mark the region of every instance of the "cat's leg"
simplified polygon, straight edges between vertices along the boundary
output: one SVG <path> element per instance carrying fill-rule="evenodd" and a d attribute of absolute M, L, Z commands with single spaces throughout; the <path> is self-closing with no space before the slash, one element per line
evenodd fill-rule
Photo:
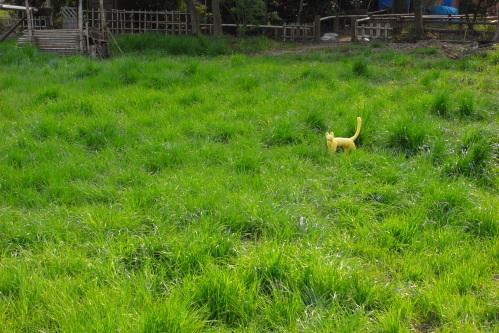
<path fill-rule="evenodd" d="M 334 140 L 331 141 L 332 143 L 331 153 L 335 153 L 337 149 L 337 142 Z"/>
<path fill-rule="evenodd" d="M 349 142 L 344 148 L 345 153 L 350 153 L 348 152 L 354 151 L 356 150 L 356 146 L 354 142 L 352 141 L 353 142 Z"/>

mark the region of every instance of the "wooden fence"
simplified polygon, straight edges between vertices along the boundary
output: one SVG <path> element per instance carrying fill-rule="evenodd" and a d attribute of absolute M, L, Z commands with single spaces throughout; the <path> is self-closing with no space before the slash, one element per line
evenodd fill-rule
<path fill-rule="evenodd" d="M 108 27 L 113 34 L 138 34 L 148 32 L 158 32 L 168 34 L 187 34 L 191 32 L 188 13 L 179 11 L 163 11 L 117 10 L 113 9 L 105 12 L 105 17 Z M 84 16 L 90 27 L 98 27 L 100 24 L 100 11 L 92 9 L 84 12 Z"/>
<path fill-rule="evenodd" d="M 362 19 L 356 20 L 355 29 L 355 37 L 358 39 L 369 38 L 373 38 L 377 39 L 381 38 L 383 39 L 387 39 L 392 36 L 393 27 L 393 23 L 385 21 L 376 20 L 369 18 Z"/>
<path fill-rule="evenodd" d="M 375 15 L 359 18 L 355 20 L 354 28 L 352 31 L 352 39 L 375 38 L 382 38 L 387 39 L 398 34 L 403 30 L 414 24 L 414 14 L 407 14 L 395 15 L 388 15 Z M 470 27 L 473 27 L 473 33 L 482 34 L 485 39 L 492 36 L 496 29 L 484 29 L 484 27 L 497 25 L 497 17 L 486 17 L 474 22 L 467 19 L 465 15 L 423 15 L 423 25 L 426 32 L 461 34 L 464 38 L 468 32 L 471 31 Z"/>
<path fill-rule="evenodd" d="M 178 11 L 164 11 L 120 10 L 112 9 L 105 11 L 105 20 L 110 32 L 114 34 L 139 34 L 147 32 L 155 32 L 173 35 L 191 34 L 191 28 L 189 22 L 189 13 Z M 309 41 L 315 38 L 316 27 L 312 24 L 286 24 L 282 25 L 247 25 L 245 28 L 248 33 L 254 33 L 263 34 L 269 37 L 286 41 Z M 78 29 L 77 8 L 71 7 L 63 7 L 61 11 L 63 29 Z M 99 28 L 101 20 L 99 10 L 93 9 L 83 11 L 84 26 L 88 23 L 88 28 Z M 47 29 L 49 25 L 48 19 L 44 17 L 36 17 L 33 21 L 33 29 L 38 30 Z M 233 24 L 221 24 L 225 33 L 236 33 L 240 26 Z M 0 19 L 0 34 L 3 26 L 6 30 L 16 22 L 16 19 Z M 201 30 L 203 34 L 211 35 L 213 24 L 201 24 Z M 25 20 L 18 29 L 21 31 L 27 30 L 27 23 Z"/>
<path fill-rule="evenodd" d="M 192 32 L 189 22 L 189 13 L 178 11 L 143 11 L 133 10 L 131 11 L 114 9 L 105 11 L 107 25 L 113 34 L 138 34 L 148 32 L 156 32 L 174 35 L 188 34 Z M 286 41 L 311 40 L 314 38 L 314 26 L 305 24 L 298 25 L 292 24 L 279 26 L 269 25 L 249 25 L 245 27 L 250 31 L 258 31 L 270 37 Z M 100 12 L 97 10 L 84 11 L 84 16 L 90 28 L 97 28 L 100 24 Z M 208 35 L 212 33 L 212 24 L 201 24 L 201 32 Z M 230 30 L 234 31 L 239 27 L 235 24 L 221 24 L 226 33 Z"/>
<path fill-rule="evenodd" d="M 0 34 L 7 30 L 16 23 L 19 19 L 20 18 L 4 17 L 0 17 Z M 34 17 L 32 21 L 33 23 L 33 28 L 38 30 L 45 29 L 49 26 L 49 21 L 47 17 L 41 16 L 39 17 Z M 20 30 L 24 30 L 28 28 L 28 25 L 26 20 L 25 20 L 20 24 L 19 28 Z"/>

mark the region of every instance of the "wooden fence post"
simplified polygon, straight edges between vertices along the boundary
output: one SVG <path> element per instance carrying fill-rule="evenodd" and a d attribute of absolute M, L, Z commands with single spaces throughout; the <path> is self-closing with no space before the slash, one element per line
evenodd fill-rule
<path fill-rule="evenodd" d="M 339 33 L 339 23 L 340 19 L 339 17 L 339 13 L 337 13 L 335 18 L 333 20 L 333 33 Z"/>
<path fill-rule="evenodd" d="M 82 0 L 79 0 L 78 12 L 78 16 L 77 21 L 78 19 L 79 38 L 79 53 L 84 54 L 83 33 L 83 13 Z"/>
<path fill-rule="evenodd" d="M 357 28 L 356 23 L 357 17 L 355 16 L 353 17 L 351 17 L 351 41 L 356 41 L 357 37 L 356 36 L 356 30 Z"/>
<path fill-rule="evenodd" d="M 32 23 L 33 23 L 32 21 L 33 15 L 31 9 L 30 9 L 28 0 L 25 0 L 26 10 L 26 16 L 28 28 L 28 35 L 30 43 L 32 43 L 34 42 L 33 33 L 32 28 L 33 30 Z"/>
<path fill-rule="evenodd" d="M 321 25 L 320 16 L 318 15 L 316 15 L 314 21 L 314 41 L 318 42 L 320 41 L 321 33 Z"/>

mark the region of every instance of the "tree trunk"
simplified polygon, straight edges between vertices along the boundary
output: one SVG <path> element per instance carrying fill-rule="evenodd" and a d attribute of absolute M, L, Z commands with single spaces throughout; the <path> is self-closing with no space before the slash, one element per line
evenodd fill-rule
<path fill-rule="evenodd" d="M 300 24 L 301 17 L 303 9 L 303 6 L 304 0 L 300 0 L 298 10 L 297 16 L 297 20 L 296 23 L 299 24 Z"/>
<path fill-rule="evenodd" d="M 216 37 L 223 34 L 222 27 L 221 13 L 220 12 L 219 0 L 212 0 L 213 23 L 213 33 Z"/>
<path fill-rule="evenodd" d="M 414 15 L 415 35 L 416 39 L 420 39 L 423 38 L 424 34 L 423 22 L 422 13 L 422 0 L 414 0 Z"/>
<path fill-rule="evenodd" d="M 198 14 L 195 7 L 195 1 L 193 0 L 185 0 L 190 17 L 191 29 L 192 33 L 197 35 L 201 33 L 200 26 L 200 22 Z"/>

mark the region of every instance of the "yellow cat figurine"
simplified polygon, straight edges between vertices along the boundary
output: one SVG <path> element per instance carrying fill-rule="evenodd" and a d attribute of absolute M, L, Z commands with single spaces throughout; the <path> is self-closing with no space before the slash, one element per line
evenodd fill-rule
<path fill-rule="evenodd" d="M 354 141 L 358 136 L 360 132 L 362 119 L 361 117 L 357 117 L 357 126 L 356 131 L 353 137 L 349 138 L 334 137 L 334 132 L 326 132 L 327 147 L 330 154 L 336 152 L 337 147 L 342 147 L 345 153 L 355 150 L 356 148 Z"/>

